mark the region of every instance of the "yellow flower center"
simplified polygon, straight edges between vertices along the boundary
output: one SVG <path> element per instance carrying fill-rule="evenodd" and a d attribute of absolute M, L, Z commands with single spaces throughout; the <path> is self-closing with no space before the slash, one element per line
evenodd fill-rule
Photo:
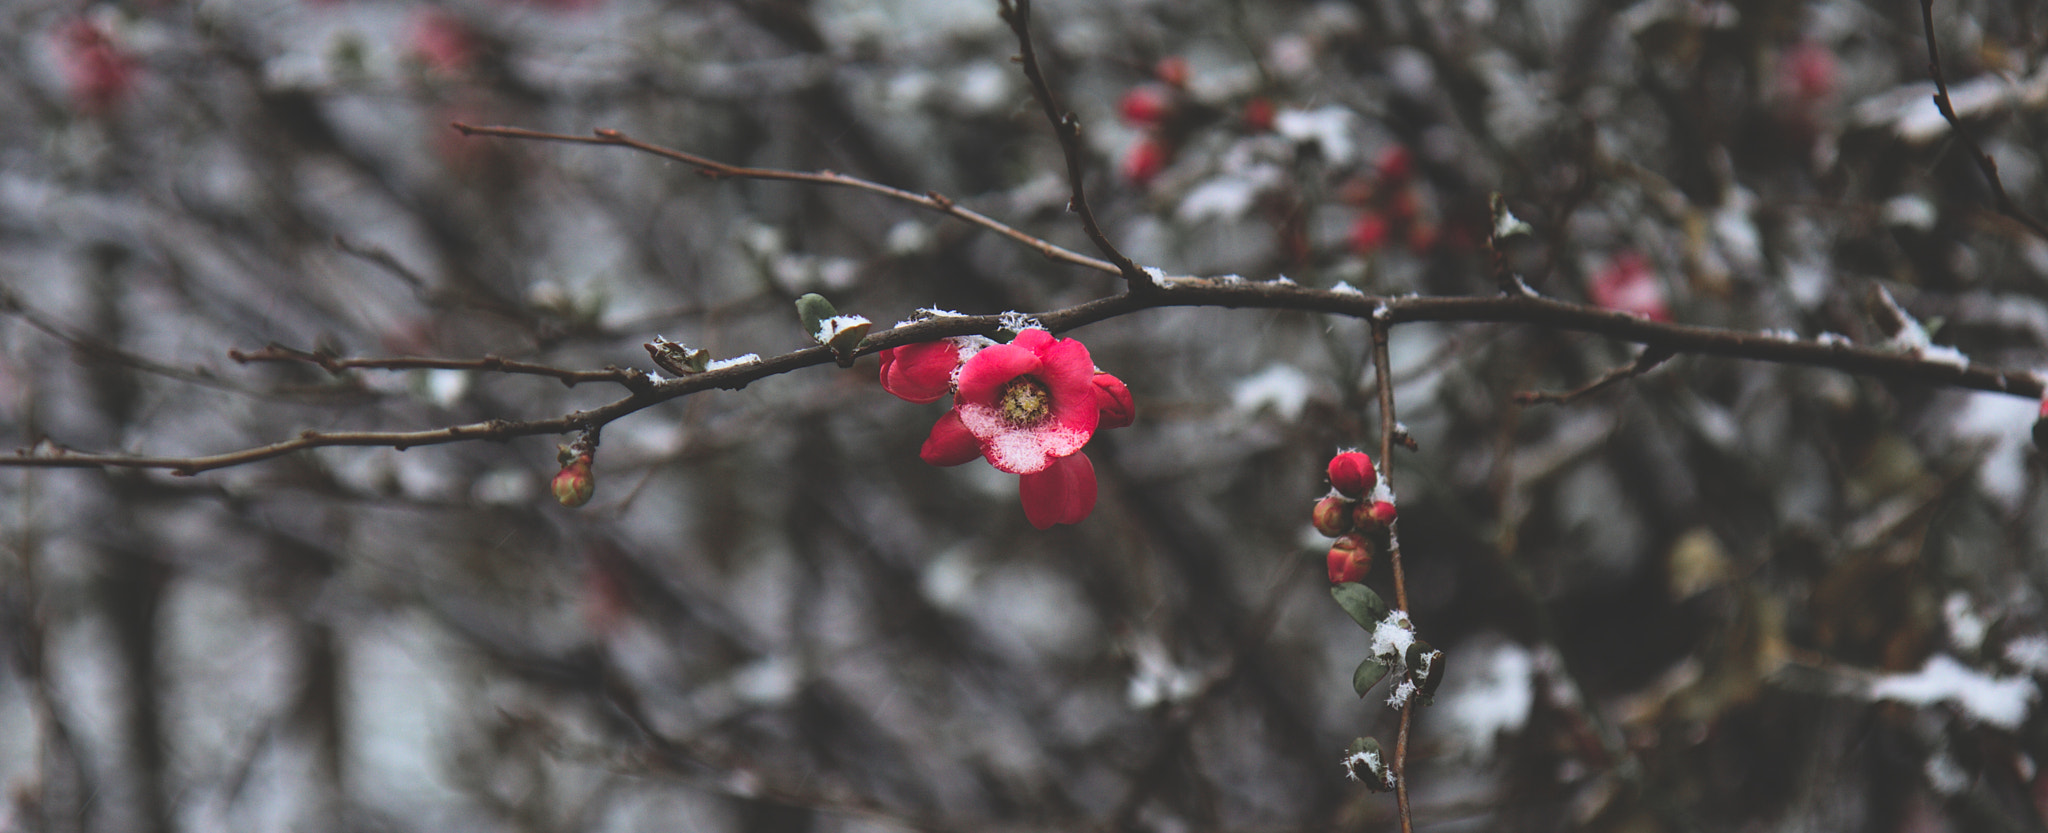
<path fill-rule="evenodd" d="M 1050 415 L 1052 402 L 1048 388 L 1036 379 L 1028 376 L 1020 376 L 1005 384 L 997 396 L 997 406 L 1006 421 L 1015 426 L 1028 426 L 1038 424 Z"/>

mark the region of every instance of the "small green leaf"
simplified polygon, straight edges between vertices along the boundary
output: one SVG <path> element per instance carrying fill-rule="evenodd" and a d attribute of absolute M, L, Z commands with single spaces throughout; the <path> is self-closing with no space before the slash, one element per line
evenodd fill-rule
<path fill-rule="evenodd" d="M 1332 586 L 1330 591 L 1334 599 L 1359 626 L 1369 631 L 1374 630 L 1381 619 L 1387 615 L 1389 609 L 1386 603 L 1373 591 L 1361 583 L 1347 582 Z"/>
<path fill-rule="evenodd" d="M 796 308 L 805 331 L 816 338 L 821 329 L 822 322 L 839 314 L 831 302 L 818 293 L 808 293 L 795 300 Z"/>
<path fill-rule="evenodd" d="M 1354 689 L 1358 696 L 1362 698 L 1379 682 L 1389 673 L 1389 667 L 1377 657 L 1367 657 L 1357 667 L 1354 672 L 1352 681 Z"/>

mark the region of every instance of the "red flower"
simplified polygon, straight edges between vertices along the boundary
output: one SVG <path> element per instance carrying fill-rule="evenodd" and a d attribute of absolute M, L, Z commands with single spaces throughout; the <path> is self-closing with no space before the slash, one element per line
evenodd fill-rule
<path fill-rule="evenodd" d="M 1056 338 L 1044 330 L 1026 329 L 1010 343 L 982 348 L 964 362 L 958 362 L 957 345 L 951 361 L 959 364 L 955 406 L 937 421 L 919 453 L 931 465 L 954 466 L 983 457 L 998 469 L 1020 475 L 1020 493 L 1028 520 L 1041 530 L 1060 523 L 1078 523 L 1091 513 L 1098 494 L 1093 465 L 1081 451 L 1097 428 L 1129 425 L 1133 412 L 1128 391 L 1117 377 L 1095 371 L 1086 347 L 1076 340 Z M 952 371 L 943 351 L 926 345 L 911 345 L 884 352 L 884 388 L 914 401 L 931 401 L 942 395 Z"/>
<path fill-rule="evenodd" d="M 1646 260 L 1640 255 L 1633 252 L 1624 252 L 1615 256 L 1608 267 L 1594 275 L 1588 288 L 1589 295 L 1594 304 L 1603 308 L 1633 314 L 1654 321 L 1671 321 L 1662 285 L 1652 273 Z"/>
<path fill-rule="evenodd" d="M 1131 394 L 1123 382 L 1112 374 L 1097 372 L 1093 378 L 1100 415 L 1099 429 L 1114 429 L 1128 426 L 1134 422 L 1135 412 Z"/>
<path fill-rule="evenodd" d="M 936 401 L 951 391 L 953 373 L 961 364 L 958 342 L 951 339 L 907 345 L 880 351 L 880 381 L 886 391 L 910 402 L 927 403 Z"/>
<path fill-rule="evenodd" d="M 1342 495 L 1352 498 L 1361 497 L 1376 484 L 1377 476 L 1370 457 L 1362 452 L 1346 451 L 1335 455 L 1328 465 L 1327 473 L 1332 486 Z"/>
<path fill-rule="evenodd" d="M 1086 347 L 1074 339 L 1057 339 L 1042 329 L 1025 329 L 1011 343 L 984 348 L 962 366 L 955 409 L 961 423 L 979 442 L 981 453 L 998 469 L 1020 475 L 1043 471 L 1053 460 L 1080 451 L 1100 423 L 1100 408 L 1093 380 L 1095 371 Z"/>

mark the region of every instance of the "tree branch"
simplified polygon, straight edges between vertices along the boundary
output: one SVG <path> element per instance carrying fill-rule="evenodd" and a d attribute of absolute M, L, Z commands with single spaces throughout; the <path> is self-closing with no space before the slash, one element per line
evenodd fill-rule
<path fill-rule="evenodd" d="M 1518 323 L 1594 334 L 1645 345 L 1646 349 L 1830 368 L 1874 377 L 2040 398 L 2044 381 L 2031 371 L 2011 371 L 1975 364 L 1957 364 L 1912 354 L 1844 344 L 1789 339 L 1778 335 L 1656 322 L 1598 308 L 1525 295 L 1473 297 L 1382 297 L 1275 282 L 1178 278 L 1160 284 L 1161 291 L 1141 295 L 1128 293 L 1031 316 L 1057 333 L 1153 308 L 1185 306 L 1286 309 L 1370 319 L 1377 331 L 1410 321 Z M 835 361 L 830 348 L 815 346 L 768 358 L 659 382 L 598 408 L 535 421 L 498 420 L 410 432 L 306 432 L 294 439 L 216 455 L 173 457 L 20 450 L 13 457 L 0 456 L 0 467 L 114 467 L 166 469 L 181 475 L 255 462 L 306 449 L 327 446 L 377 446 L 398 448 L 569 432 L 597 427 L 662 402 L 712 388 L 738 389 L 760 379 Z M 999 334 L 1005 316 L 942 316 L 909 323 L 868 336 L 855 355 L 952 336 Z M 454 366 L 461 362 L 418 360 L 436 366 Z M 609 371 L 596 371 L 604 380 L 616 381 Z"/>
<path fill-rule="evenodd" d="M 1665 349 L 1645 348 L 1631 364 L 1614 369 L 1601 377 L 1578 388 L 1560 393 L 1537 391 L 1528 391 L 1516 393 L 1513 398 L 1516 403 L 1522 405 L 1545 404 L 1567 404 L 1623 381 L 1640 376 L 1659 366 L 1673 355 Z"/>
<path fill-rule="evenodd" d="M 633 390 L 651 389 L 654 383 L 644 371 L 611 367 L 600 370 L 574 370 L 514 360 L 492 355 L 476 359 L 449 359 L 414 357 L 368 358 L 342 358 L 272 344 L 254 352 L 229 349 L 228 356 L 238 363 L 312 363 L 335 375 L 351 369 L 409 370 L 414 369 L 441 369 L 543 376 L 557 379 L 570 388 L 583 382 L 614 382 Z"/>
<path fill-rule="evenodd" d="M 1057 138 L 1064 157 L 1071 194 L 1070 209 L 1077 214 L 1088 237 L 1123 277 L 1132 292 L 1151 291 L 1157 287 L 1152 276 L 1117 249 L 1100 227 L 1088 203 L 1084 188 L 1083 155 L 1080 143 L 1080 123 L 1072 112 L 1061 112 L 1037 60 L 1029 31 L 1030 0 L 1000 0 L 1002 18 L 1010 26 L 1018 41 L 1023 71 Z"/>
<path fill-rule="evenodd" d="M 1933 0 L 1919 0 L 1929 61 L 1929 71 L 1937 89 L 1933 100 L 1938 110 L 1970 152 L 1974 161 L 1993 193 L 1996 211 L 2024 226 L 2038 238 L 2048 241 L 2048 225 L 2021 210 L 2003 186 L 1995 161 L 1965 127 L 1954 109 L 1941 65 L 1932 15 Z"/>
<path fill-rule="evenodd" d="M 1394 494 L 1392 453 L 1399 428 L 1396 416 L 1389 351 L 1389 322 L 1376 313 L 1370 319 L 1372 348 L 1378 394 L 1380 430 L 1379 455 L 1379 480 L 1389 494 Z M 1391 768 L 1394 775 L 1397 811 L 1402 833 L 1413 833 L 1406 764 L 1413 713 L 1418 697 L 1410 696 L 1402 701 L 1394 758 Z M 1396 609 L 1406 611 L 1410 608 L 1405 583 L 1405 573 L 1398 533 L 1398 515 L 1388 526 L 1388 559 L 1394 584 Z"/>
<path fill-rule="evenodd" d="M 958 205 L 950 198 L 936 192 L 920 194 L 831 171 L 803 172 L 735 166 L 676 150 L 639 141 L 615 130 L 599 129 L 590 137 L 541 132 L 512 127 L 477 126 L 455 121 L 450 127 L 465 135 L 625 147 L 691 165 L 702 175 L 714 179 L 727 177 L 841 187 L 865 191 L 939 212 L 995 232 L 1037 251 L 1050 260 L 1081 266 L 1110 274 L 1123 274 L 1118 265 L 1073 251 L 1033 236 L 981 213 Z"/>

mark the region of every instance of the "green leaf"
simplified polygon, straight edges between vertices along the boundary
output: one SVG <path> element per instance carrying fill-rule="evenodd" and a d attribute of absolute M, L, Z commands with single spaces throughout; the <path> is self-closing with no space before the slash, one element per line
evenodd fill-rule
<path fill-rule="evenodd" d="M 807 293 L 796 300 L 795 305 L 805 331 L 816 338 L 821 331 L 822 322 L 839 314 L 831 302 L 818 293 Z"/>
<path fill-rule="evenodd" d="M 1369 631 L 1374 630 L 1381 619 L 1387 615 L 1389 607 L 1374 591 L 1360 583 L 1348 582 L 1332 586 L 1330 591 L 1334 599 L 1360 627 Z"/>
<path fill-rule="evenodd" d="M 1367 657 L 1356 668 L 1353 675 L 1352 684 L 1357 695 L 1362 698 L 1389 673 L 1389 667 L 1377 657 Z"/>

